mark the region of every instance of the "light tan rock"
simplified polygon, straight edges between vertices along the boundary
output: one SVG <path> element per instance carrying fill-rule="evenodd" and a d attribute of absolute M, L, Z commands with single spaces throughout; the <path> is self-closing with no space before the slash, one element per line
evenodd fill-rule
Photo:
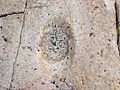
<path fill-rule="evenodd" d="M 3 15 L 7 14 L 16 13 L 23 12 L 25 7 L 25 4 L 26 0 L 0 0 L 0 16 Z"/>
<path fill-rule="evenodd" d="M 0 28 L 1 26 L 0 31 L 0 86 L 7 88 L 9 88 L 9 86 L 10 84 L 13 71 L 13 65 L 16 58 L 18 48 L 20 36 L 22 25 L 22 21 L 23 15 L 19 15 L 19 14 L 17 15 L 11 15 L 6 17 L 0 18 Z"/>
<path fill-rule="evenodd" d="M 27 6 L 24 12 L 25 18 L 23 15 L 22 21 L 23 19 L 22 25 L 23 24 L 21 36 L 15 33 L 16 37 L 18 37 L 19 41 L 20 41 L 19 45 L 15 43 L 16 47 L 20 46 L 16 59 L 14 67 L 14 75 L 12 76 L 11 83 L 9 78 L 9 82 L 6 87 L 2 84 L 0 85 L 8 88 L 10 83 L 10 90 L 119 90 L 120 86 L 119 81 L 120 83 L 120 60 L 118 46 L 117 42 L 116 23 L 116 17 L 115 0 L 70 0 L 72 1 L 66 0 L 27 0 Z M 4 75 L 9 76 L 13 73 L 8 73 Z M 1 66 L 2 68 L 2 63 L 5 67 L 7 65 L 1 62 Z M 14 58 L 11 56 L 13 59 L 11 59 L 14 63 Z M 5 56 L 1 52 L 1 56 Z M 13 66 L 13 63 L 11 63 L 10 66 Z M 5 81 L 1 79 L 2 82 L 6 82 Z M 12 67 L 10 71 L 12 72 Z M 12 28 L 16 29 L 15 27 Z"/>

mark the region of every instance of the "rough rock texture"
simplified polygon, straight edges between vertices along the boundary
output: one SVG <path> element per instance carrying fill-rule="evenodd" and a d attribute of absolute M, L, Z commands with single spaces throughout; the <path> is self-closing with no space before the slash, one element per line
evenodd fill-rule
<path fill-rule="evenodd" d="M 120 29 L 120 0 L 58 0 L 1 0 L 0 3 L 0 90 L 120 90 Z"/>
<path fill-rule="evenodd" d="M 17 14 L 19 15 L 11 15 L 6 17 L 0 18 L 0 28 L 1 26 L 0 31 L 0 85 L 1 87 L 5 87 L 8 88 L 12 78 L 13 69 L 13 65 L 16 59 L 16 57 L 18 49 L 19 42 L 21 29 L 22 27 L 22 21 L 23 15 L 21 14 Z"/>
<path fill-rule="evenodd" d="M 120 0 L 117 0 L 115 4 L 116 16 L 116 24 L 117 36 L 117 41 L 119 53 L 119 57 L 120 55 Z"/>
<path fill-rule="evenodd" d="M 0 0 L 0 16 L 3 16 L 7 14 L 19 13 L 24 11 L 25 5 L 26 0 Z"/>

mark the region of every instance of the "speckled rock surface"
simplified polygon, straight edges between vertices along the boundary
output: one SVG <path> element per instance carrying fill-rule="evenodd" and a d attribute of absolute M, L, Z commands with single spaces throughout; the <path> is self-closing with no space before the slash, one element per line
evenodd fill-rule
<path fill-rule="evenodd" d="M 19 43 L 21 29 L 22 27 L 22 21 L 23 15 L 19 14 L 20 15 L 11 15 L 6 17 L 0 18 L 0 28 L 1 26 L 0 31 L 0 86 L 5 87 L 7 87 L 8 88 L 11 81 L 12 74 L 13 70 L 11 69 L 13 69 L 13 65 L 16 58 L 17 51 Z"/>
<path fill-rule="evenodd" d="M 119 0 L 70 0 L 72 1 L 66 0 L 11 0 L 9 1 L 1 0 L 0 13 L 0 90 L 120 90 L 120 68 L 119 39 L 119 5 Z"/>
<path fill-rule="evenodd" d="M 7 14 L 17 13 L 24 12 L 25 4 L 26 0 L 0 0 L 0 16 Z"/>

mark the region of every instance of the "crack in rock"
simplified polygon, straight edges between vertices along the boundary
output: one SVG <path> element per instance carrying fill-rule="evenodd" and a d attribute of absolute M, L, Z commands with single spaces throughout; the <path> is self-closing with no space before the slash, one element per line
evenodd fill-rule
<path fill-rule="evenodd" d="M 0 18 L 9 16 L 10 15 L 19 14 L 23 14 L 25 12 L 23 11 L 19 12 L 13 12 L 5 14 L 1 14 L 0 17 Z"/>
<path fill-rule="evenodd" d="M 120 32 L 119 27 L 120 29 L 119 22 L 119 8 L 117 2 L 115 2 L 115 10 L 116 22 L 116 26 L 117 38 L 117 43 L 119 54 L 120 57 L 120 42 L 119 38 L 120 36 Z"/>
<path fill-rule="evenodd" d="M 27 6 L 27 0 L 26 0 L 26 3 L 25 3 L 25 8 L 24 8 L 24 11 L 22 12 L 20 12 L 24 14 L 24 16 L 23 16 L 23 23 L 22 23 L 21 33 L 20 33 L 20 40 L 19 41 L 17 52 L 14 63 L 13 63 L 13 71 L 12 71 L 11 82 L 10 82 L 10 85 L 9 87 L 8 90 L 12 90 L 12 83 L 14 79 L 14 74 L 15 74 L 15 64 L 16 64 L 16 60 L 17 60 L 18 54 L 19 53 L 19 50 L 21 45 L 21 39 L 22 39 L 22 30 L 23 30 L 25 24 L 25 10 Z M 14 13 L 14 14 L 18 14 L 18 13 Z M 10 15 L 12 15 L 11 13 Z M 20 13 L 19 13 L 20 14 Z"/>

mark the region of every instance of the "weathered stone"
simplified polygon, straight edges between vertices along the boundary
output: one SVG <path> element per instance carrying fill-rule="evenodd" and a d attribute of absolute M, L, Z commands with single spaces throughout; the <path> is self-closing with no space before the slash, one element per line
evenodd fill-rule
<path fill-rule="evenodd" d="M 46 28 L 46 29 L 50 29 L 46 32 L 45 33 L 45 34 L 43 38 L 44 38 L 42 43 L 43 43 L 44 51 L 45 49 L 46 59 L 50 60 L 48 59 L 53 60 L 58 60 L 58 61 L 62 59 L 63 57 L 64 59 L 66 55 L 69 51 L 68 50 L 69 47 L 68 46 L 69 35 L 68 37 L 67 30 L 66 31 L 67 27 L 63 26 L 64 23 L 60 22 L 62 21 L 58 19 L 58 20 L 56 19 L 54 20 L 47 25 L 51 25 Z"/>
<path fill-rule="evenodd" d="M 13 67 L 14 69 L 13 65 L 15 61 L 17 53 L 19 42 L 22 25 L 22 23 L 23 15 L 21 14 L 17 14 L 19 15 L 10 15 L 6 17 L 0 18 L 0 86 L 4 87 L 9 88 L 9 84 L 10 85 L 13 72 Z"/>
<path fill-rule="evenodd" d="M 116 0 L 115 6 L 116 14 L 115 12 L 116 16 L 116 27 L 117 37 L 117 41 L 119 53 L 119 57 L 120 55 L 120 0 Z"/>
<path fill-rule="evenodd" d="M 10 1 L 6 0 L 0 0 L 0 17 L 8 14 L 17 13 L 24 12 L 24 11 L 26 0 L 8 0 Z"/>
<path fill-rule="evenodd" d="M 18 19 L 20 19 L 20 21 L 15 18 L 20 15 L 15 15 L 13 14 L 1 17 L 0 20 L 6 23 L 0 26 L 5 26 L 0 28 L 2 31 L 6 27 L 12 26 L 9 30 L 9 28 L 5 29 L 4 33 L 0 33 L 1 39 L 0 41 L 1 43 L 0 47 L 6 46 L 5 52 L 6 51 L 9 58 L 6 59 L 7 56 L 1 48 L 0 53 L 1 61 L 0 65 L 1 69 L 0 78 L 1 82 L 0 83 L 2 89 L 8 88 L 11 90 L 53 90 L 51 89 L 58 90 L 120 90 L 120 60 L 118 44 L 118 36 L 116 30 L 117 23 L 117 19 L 119 22 L 119 11 L 115 12 L 119 9 L 119 2 L 114 0 L 70 0 L 72 1 L 66 0 L 27 0 L 27 6 L 23 5 L 20 11 L 23 11 Z M 8 36 L 15 37 L 12 39 Z M 2 61 L 3 58 L 6 61 Z M 8 59 L 10 63 L 7 63 Z M 4 73 L 4 79 L 2 76 Z M 59 50 L 56 48 L 59 47 Z M 116 4 L 118 5 L 116 8 Z M 9 10 L 12 11 L 12 9 Z"/>

